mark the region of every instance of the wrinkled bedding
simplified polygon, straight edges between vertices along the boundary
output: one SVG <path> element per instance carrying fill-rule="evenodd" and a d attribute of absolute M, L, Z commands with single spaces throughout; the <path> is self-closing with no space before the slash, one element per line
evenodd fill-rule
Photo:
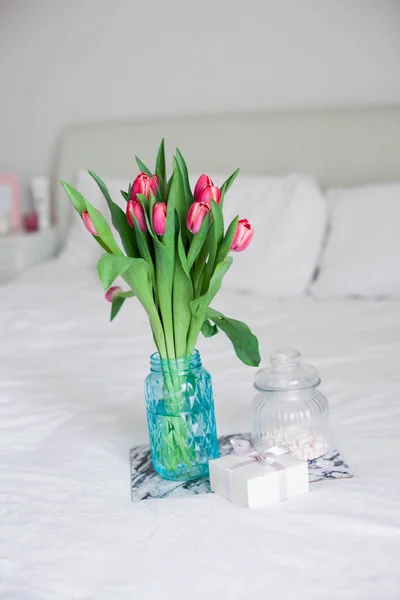
<path fill-rule="evenodd" d="M 245 320 L 258 335 L 264 364 L 271 350 L 293 345 L 321 372 L 322 390 L 330 401 L 333 437 L 356 475 L 353 479 L 321 482 L 312 485 L 311 493 L 261 511 L 241 509 L 212 494 L 182 500 L 168 499 L 132 503 L 130 499 L 129 448 L 147 440 L 143 388 L 153 345 L 145 315 L 135 300 L 128 301 L 112 325 L 108 320 L 109 308 L 94 274 L 50 263 L 37 268 L 0 291 L 0 598 L 4 600 L 110 600 L 264 598 L 300 599 L 343 598 L 368 600 L 400 598 L 400 302 L 356 300 L 316 301 L 308 297 L 277 301 L 258 296 L 222 292 L 213 305 L 229 316 Z M 221 335 L 198 342 L 205 366 L 212 372 L 219 432 L 249 431 L 253 370 L 236 360 L 228 340 Z"/>

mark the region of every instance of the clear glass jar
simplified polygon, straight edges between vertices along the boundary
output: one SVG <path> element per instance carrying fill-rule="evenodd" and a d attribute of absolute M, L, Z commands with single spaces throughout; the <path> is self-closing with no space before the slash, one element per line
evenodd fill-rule
<path fill-rule="evenodd" d="M 310 365 L 304 364 L 298 351 L 290 348 L 278 351 L 270 356 L 271 365 L 258 371 L 255 378 L 255 388 L 259 391 L 252 403 L 252 440 L 254 446 L 273 446 L 283 444 L 289 446 L 293 455 L 304 460 L 309 460 L 317 458 L 325 454 L 329 449 L 330 444 L 329 429 L 329 412 L 328 403 L 325 397 L 317 388 L 321 381 L 316 369 Z"/>
<path fill-rule="evenodd" d="M 151 457 L 154 468 L 164 478 L 177 481 L 184 481 L 194 479 L 208 475 L 208 461 L 219 456 L 211 376 L 203 367 L 199 353 L 196 349 L 190 358 L 161 361 L 159 353 L 154 353 L 150 359 L 151 371 L 145 382 L 145 393 Z"/>

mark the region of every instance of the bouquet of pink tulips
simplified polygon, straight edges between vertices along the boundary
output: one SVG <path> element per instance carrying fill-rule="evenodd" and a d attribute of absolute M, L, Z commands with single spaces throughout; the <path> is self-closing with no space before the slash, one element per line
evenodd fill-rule
<path fill-rule="evenodd" d="M 187 166 L 178 148 L 173 159 L 173 175 L 167 178 L 164 139 L 160 145 L 153 174 L 137 157 L 140 173 L 126 191 L 120 191 L 126 202 L 126 211 L 113 201 L 105 184 L 95 173 L 88 171 L 98 185 L 109 207 L 112 223 L 120 238 L 121 246 L 117 241 L 105 217 L 73 187 L 61 182 L 88 231 L 105 251 L 98 261 L 98 274 L 106 293 L 106 299 L 111 302 L 111 320 L 115 317 L 127 298 L 136 297 L 144 308 L 148 316 L 154 340 L 161 358 L 167 360 L 191 357 L 201 331 L 208 338 L 222 331 L 229 337 L 239 358 L 248 365 L 257 366 L 260 361 L 257 339 L 244 323 L 227 317 L 209 306 L 221 287 L 223 278 L 232 263 L 231 251 L 238 252 L 245 250 L 251 242 L 254 231 L 248 220 L 237 217 L 224 229 L 223 208 L 225 196 L 237 175 L 238 169 L 218 188 L 206 174 L 199 178 L 193 191 L 190 187 Z M 125 291 L 113 284 L 121 275 L 129 289 Z"/>

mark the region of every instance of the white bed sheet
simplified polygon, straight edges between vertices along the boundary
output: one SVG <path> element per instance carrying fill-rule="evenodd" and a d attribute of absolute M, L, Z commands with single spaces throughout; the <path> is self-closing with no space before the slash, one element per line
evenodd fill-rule
<path fill-rule="evenodd" d="M 129 447 L 147 439 L 142 389 L 152 345 L 145 316 L 134 301 L 126 304 L 113 325 L 108 323 L 108 308 L 94 274 L 72 269 L 61 271 L 57 263 L 42 266 L 8 287 L 0 288 L 0 597 L 4 600 L 61 600 L 236 599 L 261 597 L 289 599 L 398 599 L 400 595 L 400 485 L 399 478 L 400 452 L 400 301 L 316 301 L 308 297 L 280 302 L 223 292 L 215 304 L 229 315 L 246 320 L 260 337 L 263 360 L 277 347 L 294 346 L 301 350 L 307 360 L 319 368 L 330 404 L 333 435 L 355 473 L 355 479 L 315 483 L 309 494 L 262 511 L 241 509 L 212 494 L 183 500 L 169 499 L 134 503 L 130 502 Z M 249 429 L 254 370 L 241 365 L 235 358 L 226 338 L 221 335 L 199 343 L 205 365 L 213 375 L 219 433 Z"/>

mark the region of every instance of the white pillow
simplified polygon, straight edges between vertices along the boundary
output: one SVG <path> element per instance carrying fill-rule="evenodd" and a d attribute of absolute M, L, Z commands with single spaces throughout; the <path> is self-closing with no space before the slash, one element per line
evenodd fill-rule
<path fill-rule="evenodd" d="M 254 237 L 248 249 L 239 253 L 232 253 L 234 261 L 224 280 L 224 286 L 241 291 L 261 293 L 273 297 L 282 297 L 298 295 L 306 292 L 314 274 L 326 228 L 327 213 L 326 202 L 315 181 L 307 176 L 292 174 L 285 177 L 239 175 L 226 195 L 224 203 L 225 228 L 236 215 L 249 220 L 255 231 Z M 215 185 L 220 186 L 227 177 L 210 175 Z"/>
<path fill-rule="evenodd" d="M 311 289 L 315 297 L 324 298 L 335 296 L 357 296 L 371 297 L 400 296 L 400 183 L 395 183 L 344 189 L 332 189 L 327 191 L 327 199 L 330 216 L 330 230 L 325 251 L 321 263 L 320 274 Z"/>

